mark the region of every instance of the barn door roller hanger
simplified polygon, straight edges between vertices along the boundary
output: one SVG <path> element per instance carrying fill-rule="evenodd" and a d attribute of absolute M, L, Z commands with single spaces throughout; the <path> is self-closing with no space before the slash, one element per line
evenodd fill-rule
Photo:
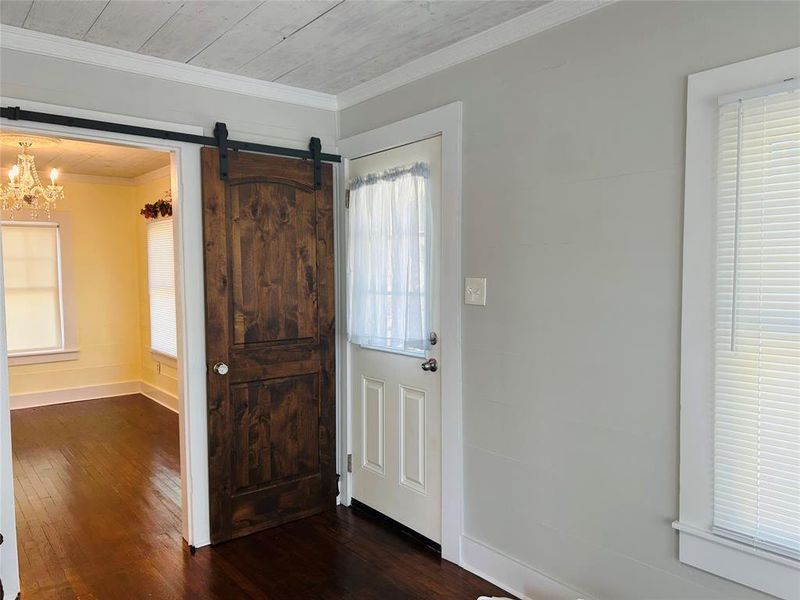
<path fill-rule="evenodd" d="M 233 140 L 229 139 L 226 124 L 221 122 L 216 123 L 213 137 L 197 135 L 96 120 L 24 110 L 18 107 L 0 107 L 0 117 L 12 120 L 19 120 L 53 124 L 57 125 L 146 137 L 192 143 L 201 145 L 219 147 L 220 177 L 226 181 L 228 177 L 228 150 L 251 152 L 296 158 L 313 161 L 314 169 L 314 187 L 319 190 L 322 185 L 322 162 L 341 163 L 341 155 L 322 153 L 320 139 L 315 137 L 310 138 L 309 149 L 305 150 Z"/>

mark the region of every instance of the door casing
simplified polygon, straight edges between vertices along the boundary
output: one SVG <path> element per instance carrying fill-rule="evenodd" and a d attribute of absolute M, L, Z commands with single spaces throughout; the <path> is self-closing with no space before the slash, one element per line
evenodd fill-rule
<path fill-rule="evenodd" d="M 351 505 L 352 479 L 347 470 L 347 457 L 352 451 L 352 384 L 349 366 L 349 347 L 345 325 L 347 312 L 346 283 L 346 250 L 345 227 L 347 216 L 342 194 L 348 177 L 348 160 L 440 135 L 442 139 L 442 208 L 440 301 L 441 305 L 440 335 L 441 345 L 441 368 L 442 518 L 441 548 L 442 558 L 461 565 L 461 538 L 463 531 L 463 471 L 461 319 L 462 305 L 461 229 L 462 161 L 462 102 L 456 102 L 338 141 L 337 145 L 345 163 L 337 183 L 335 228 L 336 244 L 337 319 L 340 324 L 337 340 L 339 435 L 340 502 L 347 506 Z"/>

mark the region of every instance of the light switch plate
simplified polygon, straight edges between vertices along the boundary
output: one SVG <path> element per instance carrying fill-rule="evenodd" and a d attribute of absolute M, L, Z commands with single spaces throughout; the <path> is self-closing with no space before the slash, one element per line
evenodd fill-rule
<path fill-rule="evenodd" d="M 486 306 L 486 278 L 469 278 L 465 278 L 464 297 L 465 304 L 471 305 Z"/>

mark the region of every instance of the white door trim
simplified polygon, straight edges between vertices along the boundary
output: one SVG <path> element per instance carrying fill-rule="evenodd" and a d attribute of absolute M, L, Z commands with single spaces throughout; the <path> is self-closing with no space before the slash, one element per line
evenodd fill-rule
<path fill-rule="evenodd" d="M 182 497 L 182 535 L 190 545 L 198 547 L 210 544 L 208 491 L 206 387 L 205 324 L 200 146 L 194 144 L 67 127 L 57 125 L 0 119 L 0 126 L 17 130 L 93 141 L 117 143 L 172 152 L 171 176 L 175 209 L 177 318 L 178 324 L 178 353 L 181 366 L 178 380 Z M 11 471 L 9 402 L 4 300 L 0 293 L 0 430 L 3 441 L 0 447 L 0 512 L 5 540 L 2 546 L 2 576 L 9 597 L 15 597 L 13 576 L 18 573 L 16 550 L 17 542 L 13 524 L 13 477 Z M 3 97 L 2 105 L 19 105 L 32 110 L 183 132 L 204 136 L 203 128 L 198 127 L 34 102 Z M 5 509 L 12 510 L 11 520 L 6 518 Z"/>
<path fill-rule="evenodd" d="M 461 538 L 463 527 L 462 356 L 461 341 L 461 208 L 462 174 L 462 103 L 455 102 L 409 118 L 338 141 L 338 147 L 345 161 L 344 176 L 338 185 L 342 190 L 347 177 L 347 160 L 410 143 L 437 135 L 442 135 L 442 218 L 441 245 L 442 257 L 440 291 L 441 314 L 440 325 L 441 353 L 442 471 L 442 532 L 441 537 L 442 557 L 457 564 L 461 564 Z M 353 451 L 350 422 L 351 408 L 351 387 L 349 379 L 349 351 L 346 341 L 346 247 L 343 234 L 346 215 L 343 203 L 339 201 L 336 213 L 338 222 L 337 267 L 339 338 L 339 423 L 341 440 L 339 461 L 341 476 L 341 503 L 350 505 L 352 484 L 347 468 L 347 455 Z"/>

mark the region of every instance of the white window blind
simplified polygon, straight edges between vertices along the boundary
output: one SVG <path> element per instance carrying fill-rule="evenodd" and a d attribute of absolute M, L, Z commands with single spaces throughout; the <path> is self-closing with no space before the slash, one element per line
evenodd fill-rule
<path fill-rule="evenodd" d="M 786 92 L 729 103 L 720 107 L 718 149 L 714 374 L 714 531 L 757 547 L 800 559 L 800 92 Z"/>
<path fill-rule="evenodd" d="M 420 163 L 391 169 L 357 178 L 350 183 L 350 196 L 348 246 L 348 335 L 351 342 L 372 348 L 423 356 L 429 344 L 431 301 L 429 241 L 432 209 L 430 199 L 429 168 L 426 163 Z"/>
<path fill-rule="evenodd" d="M 2 227 L 7 339 L 9 355 L 50 351 L 62 348 L 62 309 L 60 281 L 59 227 L 52 223 L 4 223 Z"/>
<path fill-rule="evenodd" d="M 149 302 L 150 310 L 150 346 L 153 351 L 173 357 L 177 357 L 176 308 L 173 230 L 172 219 L 157 219 L 149 221 L 147 225 Z"/>

